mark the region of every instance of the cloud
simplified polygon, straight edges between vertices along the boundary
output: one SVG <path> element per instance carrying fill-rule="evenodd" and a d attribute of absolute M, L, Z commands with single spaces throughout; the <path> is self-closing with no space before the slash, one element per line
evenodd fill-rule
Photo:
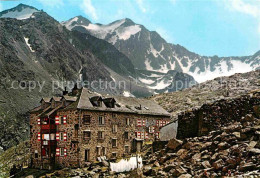
<path fill-rule="evenodd" d="M 95 7 L 93 6 L 91 0 L 83 0 L 82 5 L 81 7 L 84 12 L 86 15 L 90 15 L 94 20 L 97 20 L 98 18 Z"/>
<path fill-rule="evenodd" d="M 45 6 L 54 7 L 60 7 L 64 5 L 64 4 L 63 0 L 38 0 L 39 2 Z"/>
<path fill-rule="evenodd" d="M 236 11 L 250 15 L 254 17 L 259 17 L 260 15 L 260 6 L 256 4 L 250 3 L 250 1 L 236 0 L 228 0 L 229 4 L 228 5 L 230 6 L 231 10 L 236 10 Z"/>
<path fill-rule="evenodd" d="M 227 8 L 232 11 L 235 11 L 246 14 L 254 18 L 258 21 L 258 29 L 257 27 L 259 34 L 260 32 L 260 5 L 259 1 L 254 1 L 236 0 L 226 0 L 224 2 Z"/>
<path fill-rule="evenodd" d="M 136 2 L 138 6 L 143 13 L 144 13 L 148 10 L 144 7 L 144 0 L 136 0 Z"/>

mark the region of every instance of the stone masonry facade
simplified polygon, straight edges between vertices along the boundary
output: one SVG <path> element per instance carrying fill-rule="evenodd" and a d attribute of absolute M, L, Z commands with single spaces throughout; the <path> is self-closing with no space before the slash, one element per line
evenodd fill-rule
<path fill-rule="evenodd" d="M 151 143 L 155 140 L 158 140 L 160 136 L 160 128 L 169 123 L 170 119 L 170 115 L 148 114 L 133 113 L 127 112 L 109 111 L 86 109 L 82 109 L 70 107 L 64 107 L 75 104 L 76 101 L 70 101 L 60 102 L 65 98 L 61 98 L 57 103 L 57 98 L 55 98 L 50 100 L 47 106 L 44 100 L 42 101 L 46 108 L 42 107 L 37 108 L 31 112 L 30 118 L 31 134 L 31 147 L 32 167 L 47 169 L 52 169 L 56 167 L 83 167 L 92 162 L 98 161 L 101 159 L 106 159 L 108 160 L 127 157 L 134 153 L 139 152 L 144 143 Z M 56 102 L 55 108 L 52 108 L 52 102 Z"/>

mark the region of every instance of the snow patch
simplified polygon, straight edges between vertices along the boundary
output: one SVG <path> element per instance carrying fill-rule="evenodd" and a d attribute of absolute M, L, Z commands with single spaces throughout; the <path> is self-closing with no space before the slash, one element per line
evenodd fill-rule
<path fill-rule="evenodd" d="M 154 84 L 156 85 L 152 86 L 148 86 L 148 88 L 152 89 L 156 89 L 161 90 L 159 89 L 164 89 L 170 85 L 171 84 L 171 80 L 167 80 L 163 79 L 161 80 L 157 80 Z"/>
<path fill-rule="evenodd" d="M 251 67 L 250 63 L 248 64 L 235 60 L 230 61 L 230 63 L 234 66 L 229 70 L 228 68 L 227 61 L 221 61 L 218 65 L 214 71 L 210 71 L 209 67 L 208 65 L 208 69 L 204 72 L 199 72 L 200 69 L 197 66 L 196 68 L 194 72 L 195 73 L 189 72 L 187 73 L 191 75 L 192 75 L 196 81 L 200 83 L 209 80 L 211 80 L 217 77 L 220 77 L 233 75 L 236 73 L 245 73 L 254 70 L 253 67 Z"/>
<path fill-rule="evenodd" d="M 124 91 L 123 94 L 123 96 L 128 97 L 134 97 L 134 95 L 133 95 L 128 91 Z"/>
<path fill-rule="evenodd" d="M 24 36 L 24 39 L 26 43 L 26 44 L 29 48 L 31 52 L 35 52 L 36 51 L 31 48 L 31 44 L 29 44 L 28 40 L 29 42 L 29 38 L 25 38 Z"/>
<path fill-rule="evenodd" d="M 71 30 L 74 26 L 72 24 L 73 22 L 77 22 L 78 21 L 78 17 L 75 17 L 73 18 L 67 22 L 62 22 L 62 26 L 63 25 L 69 30 Z"/>
<path fill-rule="evenodd" d="M 124 27 L 123 29 L 117 30 L 117 34 L 119 39 L 128 40 L 131 36 L 136 34 L 137 33 L 141 31 L 141 29 L 139 25 L 133 25 L 135 26 Z"/>
<path fill-rule="evenodd" d="M 149 70 L 153 71 L 153 67 L 151 65 L 151 61 L 148 61 L 150 60 L 146 58 L 145 62 L 144 62 L 147 70 Z"/>
<path fill-rule="evenodd" d="M 38 10 L 29 8 L 23 8 L 23 10 L 19 11 L 18 10 L 12 11 L 10 11 L 2 15 L 0 18 L 16 18 L 14 19 L 22 20 L 27 19 L 31 17 L 33 13 L 38 12 Z"/>
<path fill-rule="evenodd" d="M 86 29 L 92 32 L 92 33 L 99 38 L 103 39 L 108 35 L 106 34 L 112 33 L 116 29 L 122 25 L 125 21 L 125 19 L 124 19 L 122 20 L 121 20 L 111 24 L 105 25 L 90 24 L 87 26 L 82 26 Z"/>
<path fill-rule="evenodd" d="M 143 167 L 142 161 L 142 157 L 140 156 L 136 156 L 138 157 L 132 157 L 129 159 L 122 159 L 117 163 L 110 163 L 110 165 L 111 171 L 116 172 L 121 172 L 130 171 L 137 168 L 137 167 L 139 168 Z"/>
<path fill-rule="evenodd" d="M 139 79 L 142 83 L 147 84 L 149 85 L 154 83 L 155 81 L 151 79 L 139 78 Z"/>

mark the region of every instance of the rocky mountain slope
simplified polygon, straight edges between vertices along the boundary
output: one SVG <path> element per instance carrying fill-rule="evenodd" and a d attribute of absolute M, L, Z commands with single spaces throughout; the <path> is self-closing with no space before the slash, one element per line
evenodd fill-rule
<path fill-rule="evenodd" d="M 237 73 L 251 71 L 260 67 L 260 51 L 251 56 L 239 57 L 221 57 L 215 56 L 209 57 L 205 56 L 201 56 L 188 50 L 181 46 L 168 43 L 155 31 L 150 31 L 142 25 L 134 23 L 131 19 L 125 19 L 119 20 L 106 25 L 92 23 L 80 15 L 69 20 L 61 23 L 70 30 L 75 30 L 91 34 L 98 38 L 103 39 L 114 45 L 117 49 L 126 55 L 131 60 L 135 67 L 141 70 L 149 70 L 166 73 L 170 70 L 177 70 L 189 74 L 194 77 L 196 81 L 201 82 L 213 79 L 217 77 L 231 75 Z"/>
<path fill-rule="evenodd" d="M 260 70 L 250 72 L 246 73 L 240 73 L 227 77 L 220 77 L 213 80 L 198 84 L 190 88 L 175 92 L 155 95 L 151 98 L 161 105 L 165 109 L 172 114 L 173 118 L 176 119 L 177 115 L 185 111 L 200 107 L 204 104 L 214 102 L 212 101 L 228 98 L 233 98 L 241 95 L 246 94 L 251 91 L 260 88 Z"/>

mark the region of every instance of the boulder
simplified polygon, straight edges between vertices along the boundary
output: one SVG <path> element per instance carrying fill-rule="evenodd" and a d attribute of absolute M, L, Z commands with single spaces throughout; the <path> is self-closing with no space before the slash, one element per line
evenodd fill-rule
<path fill-rule="evenodd" d="M 209 162 L 210 161 L 204 161 L 201 163 L 204 168 L 206 169 L 211 168 L 211 166 Z"/>
<path fill-rule="evenodd" d="M 221 159 L 218 160 L 212 164 L 213 168 L 216 170 L 217 170 L 221 169 L 224 165 L 224 161 Z"/>
<path fill-rule="evenodd" d="M 251 163 L 247 163 L 243 165 L 242 165 L 238 168 L 240 169 L 238 170 L 243 172 L 255 170 L 257 166 L 255 164 Z"/>
<path fill-rule="evenodd" d="M 167 148 L 170 149 L 174 150 L 181 145 L 182 145 L 183 142 L 180 140 L 178 140 L 174 138 L 170 140 L 167 145 Z"/>

